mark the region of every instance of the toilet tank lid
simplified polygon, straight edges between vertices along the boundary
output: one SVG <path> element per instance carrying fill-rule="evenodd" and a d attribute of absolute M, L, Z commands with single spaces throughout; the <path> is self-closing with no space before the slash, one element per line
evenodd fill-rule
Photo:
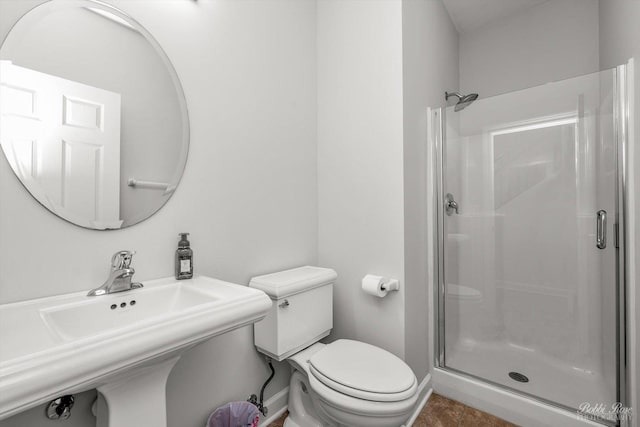
<path fill-rule="evenodd" d="M 263 291 L 269 295 L 272 299 L 278 299 L 321 286 L 333 283 L 337 277 L 337 273 L 333 269 L 310 266 L 304 266 L 288 270 L 255 277 L 251 279 L 249 286 Z"/>

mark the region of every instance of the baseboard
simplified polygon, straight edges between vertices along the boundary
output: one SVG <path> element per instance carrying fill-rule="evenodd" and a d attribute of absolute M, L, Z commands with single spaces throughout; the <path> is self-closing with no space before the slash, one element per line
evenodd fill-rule
<path fill-rule="evenodd" d="M 411 417 L 408 421 L 403 427 L 411 427 L 426 404 L 432 393 L 433 389 L 431 383 L 431 374 L 427 374 L 427 376 L 423 379 L 418 387 L 418 403 Z"/>
<path fill-rule="evenodd" d="M 289 387 L 285 387 L 285 388 L 275 394 L 270 398 L 265 401 L 264 404 L 268 409 L 268 415 L 263 421 L 261 415 L 261 422 L 259 423 L 259 427 L 267 427 L 271 423 L 278 419 L 287 409 L 288 399 Z"/>

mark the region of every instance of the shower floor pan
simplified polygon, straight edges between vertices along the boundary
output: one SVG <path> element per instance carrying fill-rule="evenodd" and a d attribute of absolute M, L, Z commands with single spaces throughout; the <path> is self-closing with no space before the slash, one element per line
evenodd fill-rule
<path fill-rule="evenodd" d="M 505 342 L 471 343 L 465 342 L 447 346 L 446 363 L 448 368 L 475 376 L 533 396 L 542 400 L 576 410 L 583 403 L 597 404 L 602 403 L 609 406 L 617 400 L 615 382 L 608 383 L 602 374 L 593 369 L 584 369 L 583 367 L 571 366 L 568 362 Z M 609 378 L 615 378 L 614 372 Z"/>

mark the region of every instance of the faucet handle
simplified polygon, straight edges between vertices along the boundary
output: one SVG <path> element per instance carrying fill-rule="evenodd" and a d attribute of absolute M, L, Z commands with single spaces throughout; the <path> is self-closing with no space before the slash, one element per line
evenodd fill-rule
<path fill-rule="evenodd" d="M 129 268 L 132 260 L 133 255 L 137 252 L 134 251 L 121 250 L 115 253 L 112 257 L 111 263 L 112 269 L 120 269 Z"/>

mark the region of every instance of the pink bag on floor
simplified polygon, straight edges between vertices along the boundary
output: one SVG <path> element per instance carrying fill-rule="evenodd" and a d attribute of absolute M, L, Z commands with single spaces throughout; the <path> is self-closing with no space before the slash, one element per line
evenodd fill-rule
<path fill-rule="evenodd" d="M 259 419 L 259 411 L 257 407 L 249 402 L 242 401 L 240 402 L 231 402 L 219 408 L 209 416 L 206 427 L 258 427 Z"/>

